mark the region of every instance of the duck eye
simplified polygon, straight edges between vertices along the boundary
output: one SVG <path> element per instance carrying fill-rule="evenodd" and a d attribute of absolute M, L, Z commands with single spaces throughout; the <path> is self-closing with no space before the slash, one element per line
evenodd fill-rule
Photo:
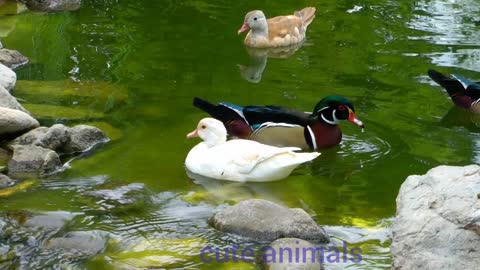
<path fill-rule="evenodd" d="M 337 108 L 341 111 L 345 111 L 346 109 L 347 108 L 343 105 L 341 105 Z"/>
<path fill-rule="evenodd" d="M 256 21 L 257 21 L 257 17 L 252 18 Z"/>
<path fill-rule="evenodd" d="M 207 126 L 203 125 L 202 124 L 201 129 L 205 129 L 206 127 Z"/>

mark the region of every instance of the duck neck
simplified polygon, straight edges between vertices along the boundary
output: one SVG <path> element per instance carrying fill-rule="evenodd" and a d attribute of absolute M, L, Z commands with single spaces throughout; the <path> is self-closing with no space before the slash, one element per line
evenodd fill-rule
<path fill-rule="evenodd" d="M 227 140 L 227 136 L 222 134 L 222 136 L 214 137 L 209 137 L 208 139 L 204 140 L 204 144 L 209 148 L 219 145 L 220 145 L 226 142 Z"/>
<path fill-rule="evenodd" d="M 265 21 L 265 24 L 262 24 L 260 27 L 254 28 L 251 29 L 251 36 L 253 39 L 261 37 L 263 38 L 267 38 L 268 37 L 268 33 L 269 29 L 268 30 L 268 25 Z"/>
<path fill-rule="evenodd" d="M 328 108 L 326 109 L 320 113 L 319 120 L 321 120 L 326 123 L 330 125 L 338 125 L 339 121 L 336 117 L 335 114 L 336 110 L 334 109 Z"/>

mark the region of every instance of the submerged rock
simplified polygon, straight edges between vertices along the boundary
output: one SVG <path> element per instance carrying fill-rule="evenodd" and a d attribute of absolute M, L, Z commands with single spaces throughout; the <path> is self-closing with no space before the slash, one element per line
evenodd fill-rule
<path fill-rule="evenodd" d="M 24 226 L 29 227 L 37 228 L 58 229 L 64 228 L 66 224 L 76 216 L 76 214 L 70 212 L 60 211 L 55 211 L 53 212 L 47 212 L 37 215 L 32 216 L 26 219 Z"/>
<path fill-rule="evenodd" d="M 13 185 L 14 183 L 14 181 L 9 177 L 5 175 L 0 173 L 0 189 L 2 189 Z"/>
<path fill-rule="evenodd" d="M 26 4 L 27 8 L 33 11 L 46 12 L 55 12 L 70 11 L 74 11 L 79 9 L 81 5 L 81 0 L 21 0 Z"/>
<path fill-rule="evenodd" d="M 0 50 L 0 63 L 10 68 L 11 69 L 15 69 L 23 66 L 29 63 L 29 59 L 16 50 L 12 50 L 3 48 L 1 49 Z"/>
<path fill-rule="evenodd" d="M 262 263 L 266 270 L 323 270 L 322 259 L 320 252 L 314 244 L 304 240 L 296 238 L 284 238 L 276 240 L 263 250 Z M 295 251 L 299 250 L 299 252 Z"/>
<path fill-rule="evenodd" d="M 87 192 L 86 194 L 93 197 L 99 199 L 93 203 L 101 208 L 95 210 L 106 210 L 118 212 L 124 211 L 128 211 L 133 209 L 138 210 L 144 209 L 145 205 L 150 201 L 150 197 L 148 196 L 147 192 L 143 183 L 133 183 L 131 184 L 111 189 L 104 189 L 92 191 Z"/>
<path fill-rule="evenodd" d="M 65 256 L 77 258 L 91 257 L 103 252 L 107 246 L 108 238 L 108 234 L 103 231 L 95 230 L 93 231 L 82 231 L 68 232 L 65 236 L 61 237 L 53 238 L 46 243 L 45 248 L 50 249 L 59 249 L 63 251 Z"/>
<path fill-rule="evenodd" d="M 23 133 L 39 126 L 38 121 L 26 113 L 21 111 L 2 107 L 0 107 L 0 137 L 6 135 L 11 135 L 16 134 Z"/>
<path fill-rule="evenodd" d="M 16 81 L 17 77 L 15 72 L 6 66 L 2 64 L 0 64 L 0 86 L 2 86 L 9 91 L 11 91 L 15 86 Z"/>
<path fill-rule="evenodd" d="M 58 170 L 63 166 L 58 155 L 55 151 L 38 146 L 33 145 L 23 146 L 20 145 L 13 148 L 13 156 L 8 165 L 9 175 L 21 178 L 32 177 L 45 176 Z"/>
<path fill-rule="evenodd" d="M 280 238 L 286 238 L 290 237 L 321 242 L 329 242 L 329 238 L 325 231 L 319 226 L 314 221 L 303 209 L 295 208 L 288 208 L 269 201 L 257 199 L 251 199 L 239 203 L 214 214 L 209 221 L 212 226 L 218 230 L 243 236 L 259 240 L 274 240 Z"/>
<path fill-rule="evenodd" d="M 22 111 L 28 114 L 30 114 L 17 100 L 17 99 L 10 94 L 9 91 L 4 88 L 4 87 L 0 85 L 0 107 L 3 107 L 12 109 Z"/>
<path fill-rule="evenodd" d="M 480 201 L 479 197 L 480 189 L 480 166 L 473 165 L 464 167 L 440 166 L 430 170 L 426 175 L 418 176 L 409 176 L 402 185 L 397 200 L 397 213 L 393 228 L 393 238 L 391 248 L 393 256 L 393 268 L 398 270 L 417 269 L 451 269 L 472 270 L 477 269 L 480 264 Z"/>

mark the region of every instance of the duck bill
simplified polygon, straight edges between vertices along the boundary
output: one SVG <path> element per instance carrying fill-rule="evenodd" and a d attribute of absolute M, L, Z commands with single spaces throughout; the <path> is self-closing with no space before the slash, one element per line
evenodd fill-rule
<path fill-rule="evenodd" d="M 349 114 L 348 121 L 354 124 L 363 129 L 364 127 L 364 126 L 363 122 L 357 119 L 354 112 L 350 109 L 349 110 Z"/>
<path fill-rule="evenodd" d="M 241 33 L 246 31 L 249 30 L 250 30 L 250 26 L 246 23 L 245 22 L 239 30 L 238 29 L 238 34 L 242 34 Z"/>
<path fill-rule="evenodd" d="M 196 128 L 195 130 L 187 134 L 186 137 L 189 139 L 199 137 L 197 130 Z"/>

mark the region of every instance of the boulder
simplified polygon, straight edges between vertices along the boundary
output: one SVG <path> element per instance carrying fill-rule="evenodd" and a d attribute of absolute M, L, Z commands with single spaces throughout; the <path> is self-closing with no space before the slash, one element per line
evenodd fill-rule
<path fill-rule="evenodd" d="M 263 249 L 262 264 L 264 265 L 264 269 L 269 270 L 323 270 L 324 268 L 322 264 L 323 260 L 320 250 L 313 244 L 305 240 L 294 238 L 281 238 L 283 239 L 278 239 L 273 242 L 267 247 Z M 299 250 L 299 252 L 295 251 Z"/>
<path fill-rule="evenodd" d="M 49 128 L 45 127 L 39 127 L 28 132 L 17 138 L 8 144 L 8 148 L 12 150 L 15 146 L 22 145 L 31 145 L 40 146 L 52 150 L 56 150 L 64 146 L 68 142 L 70 141 L 70 128 L 65 126 L 62 124 L 55 124 Z"/>
<path fill-rule="evenodd" d="M 38 146 L 32 145 L 22 146 L 20 145 L 13 148 L 13 155 L 8 164 L 9 175 L 21 178 L 36 176 L 45 176 L 58 170 L 63 166 L 58 155 L 55 151 Z"/>
<path fill-rule="evenodd" d="M 14 181 L 7 176 L 3 174 L 0 173 L 0 189 L 2 189 L 13 185 L 14 183 Z"/>
<path fill-rule="evenodd" d="M 26 113 L 18 110 L 0 107 L 0 137 L 6 135 L 23 133 L 39 126 L 38 121 Z"/>
<path fill-rule="evenodd" d="M 11 69 L 15 69 L 23 66 L 29 63 L 29 59 L 16 50 L 13 50 L 2 48 L 0 50 L 0 63 L 10 68 Z"/>
<path fill-rule="evenodd" d="M 15 72 L 6 66 L 0 63 L 0 86 L 2 86 L 9 91 L 11 91 L 15 86 L 16 81 L 17 77 Z"/>
<path fill-rule="evenodd" d="M 103 131 L 95 127 L 86 125 L 77 125 L 70 129 L 70 140 L 63 146 L 62 151 L 66 153 L 84 152 L 89 150 L 97 144 L 106 142 L 109 140 Z"/>
<path fill-rule="evenodd" d="M 55 12 L 70 11 L 74 11 L 79 9 L 81 5 L 81 0 L 23 0 L 29 10 L 41 12 Z"/>
<path fill-rule="evenodd" d="M 471 270 L 478 269 L 480 262 L 480 166 L 472 165 L 463 167 L 440 166 L 430 170 L 426 175 L 409 176 L 402 185 L 397 200 L 397 212 L 393 227 L 391 251 L 393 255 L 393 268 L 397 270 L 418 269 L 448 269 Z"/>
<path fill-rule="evenodd" d="M 28 111 L 18 102 L 16 98 L 11 95 L 10 92 L 0 85 L 0 107 L 3 107 L 21 111 L 31 115 L 29 111 Z"/>
<path fill-rule="evenodd" d="M 271 241 L 280 238 L 297 238 L 322 242 L 329 242 L 329 238 L 324 229 L 317 225 L 314 221 L 303 209 L 295 208 L 289 208 L 269 201 L 258 199 L 249 199 L 215 213 L 209 220 L 209 223 L 218 230 L 258 240 L 262 240 Z"/>
<path fill-rule="evenodd" d="M 53 249 L 62 250 L 63 255 L 69 257 L 80 258 L 91 257 L 96 255 L 104 251 L 107 245 L 108 235 L 106 232 L 96 230 L 94 231 L 80 231 L 68 232 L 65 236 L 53 238 L 48 241 L 45 246 L 48 249 Z"/>

